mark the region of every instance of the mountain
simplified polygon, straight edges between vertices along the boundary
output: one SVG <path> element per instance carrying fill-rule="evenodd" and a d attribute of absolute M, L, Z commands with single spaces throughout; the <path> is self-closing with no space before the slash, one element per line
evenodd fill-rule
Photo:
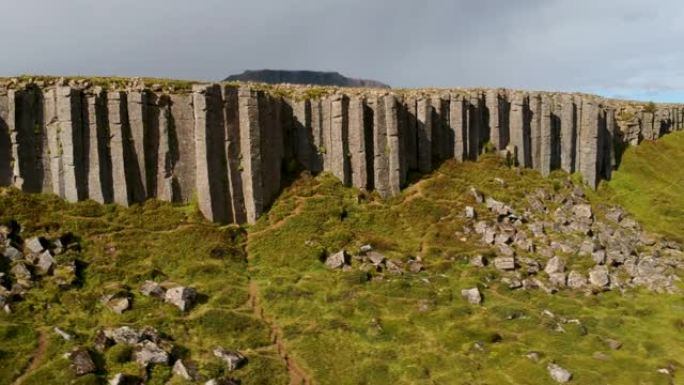
<path fill-rule="evenodd" d="M 391 88 L 390 86 L 375 80 L 359 79 L 346 77 L 337 72 L 330 72 L 299 70 L 247 70 L 240 74 L 228 76 L 225 81 L 248 81 L 274 84 L 281 83 L 305 84 L 331 86 L 350 87 Z"/>

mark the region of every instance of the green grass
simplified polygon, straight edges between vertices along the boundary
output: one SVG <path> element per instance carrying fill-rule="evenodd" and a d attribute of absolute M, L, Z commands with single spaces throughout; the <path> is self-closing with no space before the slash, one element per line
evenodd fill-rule
<path fill-rule="evenodd" d="M 539 291 L 512 291 L 499 284 L 494 269 L 476 269 L 467 265 L 467 256 L 489 250 L 474 242 L 461 242 L 457 233 L 464 225 L 463 208 L 475 203 L 468 190 L 471 185 L 498 199 L 517 204 L 538 187 L 569 192 L 572 187 L 567 176 L 557 172 L 547 179 L 533 171 L 510 169 L 490 155 L 478 163 L 449 162 L 396 197 L 385 202 L 344 187 L 331 176 L 300 179 L 287 189 L 264 217 L 249 230 L 250 273 L 259 286 L 267 315 L 274 319 L 283 332 L 287 349 L 319 384 L 552 384 L 544 366 L 552 360 L 573 372 L 575 384 L 669 384 L 669 378 L 655 371 L 670 364 L 680 368 L 684 363 L 684 336 L 681 329 L 684 318 L 684 300 L 681 296 L 653 294 L 645 291 L 611 292 L 592 297 L 567 291 L 551 296 Z M 321 256 L 345 248 L 351 251 L 368 242 L 387 255 L 399 259 L 420 255 L 426 266 L 425 272 L 368 281 L 358 274 L 327 270 L 320 261 Z M 484 292 L 484 306 L 467 305 L 460 297 L 460 289 L 478 285 Z M 564 324 L 565 333 L 554 331 L 557 323 L 541 315 L 545 309 L 568 319 L 579 319 L 582 325 Z M 615 337 L 624 343 L 622 350 L 610 351 L 603 340 Z M 542 361 L 536 364 L 523 356 L 530 351 L 542 352 Z M 601 362 L 593 357 L 595 352 L 605 352 L 609 360 Z M 505 179 L 507 186 L 502 189 L 494 177 Z"/>
<path fill-rule="evenodd" d="M 246 384 L 286 383 L 288 378 L 285 366 L 272 345 L 269 326 L 255 317 L 247 302 L 247 262 L 244 250 L 245 230 L 235 226 L 221 227 L 208 223 L 195 211 L 155 201 L 129 208 L 85 202 L 70 205 L 52 196 L 24 194 L 10 188 L 0 192 L 0 223 L 13 219 L 23 225 L 22 236 L 44 235 L 49 237 L 72 231 L 79 238 L 84 251 L 78 257 L 87 263 L 82 287 L 63 291 L 48 279 L 43 280 L 40 286 L 29 291 L 25 301 L 17 303 L 14 314 L 0 316 L 0 383 L 9 384 L 26 368 L 37 345 L 38 333 L 43 332 L 48 338 L 47 352 L 38 368 L 25 378 L 24 385 L 45 384 L 48 378 L 52 384 L 85 383 L 102 384 L 108 376 L 120 371 L 142 375 L 136 364 L 122 362 L 115 349 L 96 359 L 106 364 L 100 373 L 76 379 L 62 355 L 76 345 L 92 346 L 92 338 L 99 327 L 130 325 L 139 327 L 150 325 L 172 338 L 182 354 L 198 362 L 201 370 L 206 376 L 219 374 L 221 365 L 211 352 L 217 346 L 242 350 L 250 362 L 234 374 Z M 137 289 L 147 279 L 172 282 L 195 287 L 204 298 L 196 307 L 186 314 L 156 299 L 142 296 Z M 102 294 L 127 287 L 134 297 L 132 309 L 118 316 L 98 302 Z M 170 368 L 154 368 L 149 383 L 165 383 L 170 375 Z M 51 330 L 55 325 L 76 335 L 76 341 L 65 342 Z M 172 384 L 183 383 L 174 377 Z"/>
<path fill-rule="evenodd" d="M 684 228 L 681 224 L 684 220 L 684 173 L 684 132 L 677 132 L 665 136 L 656 141 L 646 141 L 637 146 L 631 147 L 627 149 L 617 172 L 614 173 L 611 181 L 602 183 L 598 191 L 597 198 L 609 202 L 620 204 L 626 208 L 649 230 L 666 235 L 680 242 L 684 242 Z"/>

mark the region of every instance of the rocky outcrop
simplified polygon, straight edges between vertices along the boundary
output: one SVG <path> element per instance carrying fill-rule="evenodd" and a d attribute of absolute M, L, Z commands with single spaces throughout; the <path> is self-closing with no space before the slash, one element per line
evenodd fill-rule
<path fill-rule="evenodd" d="M 580 173 L 589 186 L 594 187 L 617 167 L 616 149 L 645 140 L 652 140 L 684 126 L 684 106 L 643 104 L 605 99 L 589 95 L 505 90 L 454 89 L 450 90 L 316 89 L 286 85 L 269 90 L 258 85 L 198 84 L 187 90 L 167 90 L 133 81 L 125 88 L 92 87 L 87 81 L 14 81 L 0 85 L 0 185 L 12 185 L 28 192 L 51 192 L 71 201 L 90 199 L 100 202 L 128 205 L 152 198 L 185 204 L 196 198 L 200 211 L 211 220 L 224 223 L 252 223 L 266 210 L 282 188 L 283 171 L 295 162 L 313 173 L 330 172 L 347 186 L 376 191 L 383 197 L 395 196 L 406 185 L 410 172 L 429 173 L 446 159 L 475 160 L 486 150 L 495 151 L 519 166 L 535 168 L 545 175 L 557 169 Z"/>
<path fill-rule="evenodd" d="M 345 77 L 339 73 L 335 72 L 292 70 L 248 70 L 240 74 L 228 76 L 225 81 L 248 81 L 275 84 L 282 83 L 320 85 L 327 86 L 354 87 L 390 88 L 389 86 L 378 81 Z"/>

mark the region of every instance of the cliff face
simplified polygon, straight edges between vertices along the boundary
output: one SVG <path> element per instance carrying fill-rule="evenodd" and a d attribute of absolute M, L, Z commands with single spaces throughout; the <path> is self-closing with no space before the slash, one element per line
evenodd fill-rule
<path fill-rule="evenodd" d="M 241 74 L 233 75 L 226 78 L 225 81 L 261 82 L 262 83 L 277 84 L 284 83 L 308 85 L 337 86 L 342 87 L 361 87 L 390 88 L 386 84 L 373 80 L 350 78 L 344 76 L 336 72 L 306 71 L 274 70 L 256 70 L 252 71 L 246 71 Z"/>
<path fill-rule="evenodd" d="M 555 169 L 581 173 L 585 181 L 593 188 L 617 166 L 616 148 L 656 138 L 684 126 L 684 105 L 648 106 L 585 95 L 497 90 L 437 90 L 391 91 L 362 89 L 332 90 L 326 95 L 311 95 L 308 88 L 278 88 L 271 92 L 259 86 L 223 84 L 195 84 L 191 90 L 173 91 L 138 84 L 118 90 L 93 87 L 86 82 L 36 83 L 13 83 L 0 87 L 0 185 L 12 185 L 28 192 L 52 192 L 70 201 L 89 199 L 126 205 L 152 198 L 175 202 L 188 202 L 196 195 L 201 210 L 210 220 L 227 223 L 254 222 L 280 191 L 283 165 L 293 159 L 314 173 L 329 171 L 347 185 L 377 192 L 383 196 L 396 195 L 406 183 L 408 171 L 429 172 L 445 159 L 476 160 L 486 144 L 523 167 L 535 168 L 545 175 Z"/>

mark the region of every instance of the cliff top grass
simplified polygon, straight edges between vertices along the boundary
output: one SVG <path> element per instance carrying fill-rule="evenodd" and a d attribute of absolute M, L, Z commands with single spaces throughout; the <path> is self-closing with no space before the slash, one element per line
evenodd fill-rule
<path fill-rule="evenodd" d="M 21 236 L 25 239 L 33 235 L 55 237 L 70 231 L 77 237 L 83 250 L 80 257 L 85 266 L 79 287 L 63 290 L 48 280 L 41 280 L 37 287 L 29 290 L 25 300 L 14 305 L 12 314 L 0 313 L 0 384 L 10 384 L 27 369 L 30 360 L 39 352 L 38 343 L 41 336 L 47 343 L 34 368 L 24 378 L 22 385 L 63 384 L 103 384 L 118 371 L 142 376 L 142 371 L 134 362 L 125 362 L 132 351 L 118 345 L 94 357 L 99 366 L 98 373 L 76 378 L 63 355 L 77 345 L 92 348 L 95 332 L 102 327 L 131 326 L 137 328 L 152 326 L 171 338 L 181 353 L 199 364 L 201 372 L 209 377 L 227 373 L 223 365 L 211 352 L 215 348 L 238 349 L 247 356 L 249 363 L 230 375 L 242 380 L 242 384 L 285 384 L 288 380 L 286 368 L 272 343 L 270 327 L 254 315 L 248 303 L 248 280 L 244 230 L 236 226 L 221 227 L 205 221 L 194 207 L 178 207 L 154 201 L 128 208 L 85 202 L 68 204 L 53 196 L 24 194 L 12 189 L 2 189 L 0 193 L 0 223 L 15 220 L 22 226 Z M 186 313 L 157 299 L 140 295 L 139 286 L 146 280 L 175 283 L 196 288 L 200 296 L 199 304 Z M 102 296 L 123 289 L 132 295 L 132 308 L 119 316 L 99 302 Z M 185 384 L 183 380 L 171 374 L 171 367 L 155 366 L 147 384 Z M 52 330 L 56 326 L 76 336 L 74 341 L 65 341 Z"/>
<path fill-rule="evenodd" d="M 670 384 L 670 378 L 656 371 L 663 367 L 681 368 L 684 363 L 684 299 L 678 295 L 660 295 L 645 291 L 608 292 L 592 296 L 566 290 L 551 296 L 540 290 L 513 291 L 498 281 L 499 273 L 493 269 L 477 269 L 468 265 L 468 256 L 492 252 L 478 243 L 463 242 L 457 234 L 464 224 L 463 207 L 476 204 L 468 189 L 472 186 L 506 203 L 521 203 L 536 187 L 569 193 L 568 176 L 558 172 L 544 179 L 536 171 L 511 169 L 493 155 L 477 163 L 446 162 L 439 169 L 406 189 L 401 195 L 386 202 L 342 186 L 333 176 L 304 177 L 288 187 L 268 213 L 249 229 L 249 269 L 262 294 L 264 310 L 282 330 L 287 348 L 318 384 L 554 384 L 546 371 L 546 363 L 554 362 L 574 372 L 572 384 Z M 351 254 L 367 243 L 390 258 L 422 257 L 426 270 L 417 274 L 387 275 L 381 280 L 369 280 L 365 273 L 328 270 L 321 261 L 324 256 L 346 248 Z M 478 287 L 484 292 L 484 306 L 469 305 L 461 298 L 460 289 Z M 556 322 L 544 314 L 547 310 L 559 317 L 579 321 L 563 325 L 564 331 L 558 331 Z M 590 196 L 598 213 L 611 195 Z M 609 350 L 606 339 L 618 339 L 624 344 L 620 350 Z M 530 352 L 540 352 L 540 363 L 524 356 Z M 505 189 L 493 178 L 502 178 L 506 183 Z M 604 361 L 595 357 L 597 351 L 605 355 Z"/>
<path fill-rule="evenodd" d="M 296 99 L 316 99 L 337 93 L 368 96 L 392 93 L 404 97 L 418 97 L 427 95 L 475 92 L 485 92 L 489 90 L 495 90 L 499 92 L 523 92 L 553 95 L 570 94 L 584 97 L 597 98 L 620 107 L 637 108 L 649 112 L 653 112 L 656 106 L 682 106 L 676 103 L 655 103 L 648 101 L 640 101 L 608 98 L 588 93 L 532 90 L 522 90 L 505 88 L 483 87 L 453 87 L 445 88 L 433 87 L 411 88 L 398 88 L 344 87 L 294 84 L 274 84 L 254 82 L 224 81 L 213 82 L 238 86 L 247 85 L 259 90 L 278 96 Z M 110 89 L 143 88 L 151 88 L 157 91 L 184 93 L 191 91 L 193 85 L 212 83 L 208 81 L 142 77 L 102 76 L 59 76 L 22 74 L 14 77 L 0 77 L 0 83 L 11 84 L 15 82 L 19 84 L 33 83 L 44 84 L 53 84 L 61 80 L 67 83 L 71 82 L 87 86 L 97 86 Z"/>

